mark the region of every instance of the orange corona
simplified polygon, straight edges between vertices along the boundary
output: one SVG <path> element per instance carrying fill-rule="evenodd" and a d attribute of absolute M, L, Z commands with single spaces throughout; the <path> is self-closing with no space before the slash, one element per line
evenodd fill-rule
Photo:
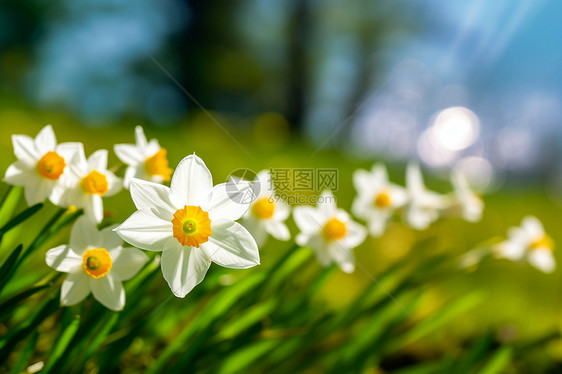
<path fill-rule="evenodd" d="M 156 153 L 152 156 L 147 158 L 144 163 L 146 172 L 150 176 L 157 175 L 162 177 L 164 181 L 170 181 L 173 170 L 169 167 L 169 163 L 167 157 L 167 153 L 166 149 L 162 148 Z"/>
<path fill-rule="evenodd" d="M 83 267 L 86 273 L 92 277 L 98 279 L 108 274 L 112 266 L 112 260 L 110 256 L 108 251 L 104 248 L 95 248 L 86 251 L 83 256 Z"/>
<path fill-rule="evenodd" d="M 212 235 L 211 222 L 208 213 L 204 211 L 198 206 L 184 206 L 184 208 L 178 210 L 174 213 L 172 221 L 173 227 L 173 236 L 184 246 L 190 246 L 198 248 L 202 244 L 208 241 L 210 235 Z"/>
<path fill-rule="evenodd" d="M 328 240 L 337 240 L 341 239 L 345 236 L 347 232 L 347 228 L 345 223 L 336 218 L 332 218 L 326 222 L 323 228 L 323 233 L 324 237 Z"/>
<path fill-rule="evenodd" d="M 63 174 L 66 164 L 64 158 L 60 156 L 57 152 L 51 151 L 45 153 L 38 162 L 36 167 L 38 173 L 43 177 L 52 180 L 57 180 Z"/>

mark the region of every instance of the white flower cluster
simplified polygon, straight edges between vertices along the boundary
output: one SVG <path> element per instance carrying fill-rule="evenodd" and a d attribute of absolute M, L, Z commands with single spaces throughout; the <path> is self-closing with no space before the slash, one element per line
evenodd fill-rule
<path fill-rule="evenodd" d="M 352 212 L 359 218 L 367 222 L 370 235 L 376 237 L 381 236 L 394 213 L 402 211 L 404 222 L 413 228 L 421 230 L 426 229 L 442 215 L 454 213 L 460 214 L 466 221 L 475 222 L 481 220 L 484 203 L 469 186 L 464 176 L 459 173 L 453 173 L 451 179 L 454 190 L 450 195 L 442 195 L 426 189 L 420 169 L 416 163 L 408 165 L 406 173 L 406 188 L 390 183 L 386 169 L 382 164 L 375 164 L 370 172 L 365 170 L 358 170 L 354 173 L 353 181 L 358 194 L 352 206 Z"/>
<path fill-rule="evenodd" d="M 51 126 L 47 126 L 33 139 L 24 135 L 14 135 L 12 139 L 17 160 L 6 171 L 4 182 L 24 187 L 26 200 L 31 205 L 49 199 L 55 206 L 83 208 L 85 216 L 78 219 L 72 228 L 69 243 L 49 250 L 46 255 L 47 266 L 68 274 L 62 285 L 61 300 L 62 305 L 73 305 L 83 300 L 91 292 L 96 299 L 112 310 L 122 310 L 125 304 L 125 292 L 121 283 L 134 276 L 148 261 L 146 254 L 135 248 L 124 248 L 122 239 L 141 250 L 161 252 L 161 267 L 163 276 L 175 296 L 184 297 L 204 278 L 212 262 L 228 268 L 243 269 L 259 265 L 260 261 L 258 247 L 263 245 L 269 235 L 279 240 L 290 240 L 291 234 L 285 222 L 290 215 L 290 207 L 284 202 L 275 199 L 269 171 L 261 171 L 253 181 L 235 181 L 214 185 L 211 174 L 203 160 L 194 154 L 184 158 L 173 171 L 169 166 L 166 150 L 154 139 L 148 142 L 141 127 L 135 129 L 136 144 L 119 144 L 114 147 L 116 155 L 127 166 L 123 181 L 107 168 L 108 151 L 99 149 L 86 159 L 82 143 L 57 143 Z M 353 181 L 358 193 L 352 207 L 355 216 L 367 222 L 368 229 L 354 221 L 346 211 L 336 206 L 335 198 L 329 190 L 322 193 L 316 206 L 296 206 L 292 215 L 300 232 L 295 239 L 297 244 L 312 249 L 323 267 L 335 262 L 344 272 L 352 272 L 356 266 L 352 250 L 363 242 L 369 233 L 379 237 L 395 212 L 401 211 L 405 222 L 415 229 L 425 229 L 442 215 L 456 212 L 469 221 L 478 221 L 482 216 L 483 202 L 470 188 L 463 175 L 453 174 L 451 180 L 455 190 L 449 196 L 426 190 L 419 166 L 412 164 L 407 168 L 405 189 L 389 181 L 385 167 L 377 163 L 370 172 L 361 169 L 354 173 Z M 527 217 L 521 229 L 510 230 L 510 239 L 498 247 L 497 255 L 518 260 L 526 255 L 531 263 L 545 271 L 554 270 L 550 251 L 553 246 L 537 221 Z M 97 226 L 104 217 L 103 198 L 117 193 L 123 186 L 128 188 L 137 210 L 121 224 L 99 230 Z M 160 183 L 169 182 L 169 187 Z"/>

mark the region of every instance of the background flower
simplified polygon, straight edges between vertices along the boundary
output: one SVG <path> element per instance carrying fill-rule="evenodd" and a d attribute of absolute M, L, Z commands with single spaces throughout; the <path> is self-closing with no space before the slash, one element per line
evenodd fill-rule
<path fill-rule="evenodd" d="M 121 239 L 113 232 L 114 226 L 98 231 L 95 224 L 85 217 L 81 217 L 77 220 L 72 229 L 69 244 L 56 247 L 48 251 L 46 255 L 47 265 L 58 271 L 68 273 L 62 285 L 61 294 L 61 304 L 65 306 L 76 304 L 84 300 L 91 291 L 94 297 L 107 308 L 118 311 L 123 309 L 125 302 L 125 292 L 121 282 L 132 278 L 144 265 L 149 258 L 141 251 L 134 248 L 123 248 Z"/>

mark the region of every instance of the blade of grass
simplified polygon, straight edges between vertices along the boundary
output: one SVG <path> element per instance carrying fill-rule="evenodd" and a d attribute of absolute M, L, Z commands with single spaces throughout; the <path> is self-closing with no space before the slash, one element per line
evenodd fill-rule
<path fill-rule="evenodd" d="M 50 373 L 60 359 L 63 358 L 63 354 L 74 336 L 78 330 L 80 319 L 80 315 L 75 315 L 70 323 L 62 330 L 60 334 L 56 340 L 55 345 L 51 351 L 49 357 L 47 364 L 41 372 L 46 374 Z"/>
<path fill-rule="evenodd" d="M 24 372 L 33 354 L 39 336 L 39 332 L 34 332 L 28 342 L 20 353 L 17 361 L 11 370 L 11 374 L 19 374 Z"/>

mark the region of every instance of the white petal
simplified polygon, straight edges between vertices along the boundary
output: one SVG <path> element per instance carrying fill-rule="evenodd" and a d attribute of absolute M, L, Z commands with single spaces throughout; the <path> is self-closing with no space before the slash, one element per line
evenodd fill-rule
<path fill-rule="evenodd" d="M 138 148 L 137 146 L 130 144 L 116 144 L 114 147 L 114 151 L 117 156 L 122 162 L 126 164 L 135 166 L 143 164 L 145 160 L 144 156 Z"/>
<path fill-rule="evenodd" d="M 98 232 L 97 227 L 94 223 L 85 216 L 82 216 L 77 219 L 72 228 L 70 235 L 70 246 L 78 255 L 82 255 L 84 251 L 91 247 L 104 248 L 103 245 L 102 235 Z"/>
<path fill-rule="evenodd" d="M 122 180 L 116 176 L 113 172 L 106 170 L 104 173 L 108 182 L 108 191 L 102 196 L 107 197 L 112 196 L 116 194 L 121 191 L 123 185 L 122 184 Z"/>
<path fill-rule="evenodd" d="M 321 214 L 327 217 L 334 214 L 337 208 L 336 204 L 336 200 L 334 196 L 331 191 L 326 190 L 320 195 L 318 200 L 317 207 Z"/>
<path fill-rule="evenodd" d="M 93 154 L 92 153 L 88 159 L 88 169 L 91 170 L 96 170 L 102 172 L 106 170 L 107 168 L 108 151 L 104 149 L 96 150 Z"/>
<path fill-rule="evenodd" d="M 3 181 L 8 184 L 21 186 L 26 184 L 27 181 L 29 181 L 30 174 L 37 174 L 35 168 L 31 168 L 21 160 L 18 160 L 10 165 L 6 171 Z"/>
<path fill-rule="evenodd" d="M 356 190 L 359 194 L 367 193 L 371 191 L 373 188 L 371 181 L 371 175 L 368 171 L 361 169 L 357 169 L 353 174 L 353 183 Z"/>
<path fill-rule="evenodd" d="M 99 223 L 103 220 L 103 202 L 101 196 L 94 194 L 92 194 L 88 196 L 87 195 L 86 204 L 83 206 L 85 214 L 88 218 L 94 222 Z"/>
<path fill-rule="evenodd" d="M 433 214 L 430 212 L 415 206 L 410 206 L 406 211 L 405 217 L 407 222 L 411 227 L 415 229 L 422 230 L 427 229 L 433 221 Z"/>
<path fill-rule="evenodd" d="M 272 218 L 277 221 L 284 221 L 289 217 L 291 210 L 291 208 L 285 202 L 280 199 L 277 199 L 275 203 L 275 209 L 274 214 Z"/>
<path fill-rule="evenodd" d="M 81 155 L 84 155 L 84 151 L 83 144 L 78 142 L 68 142 L 62 143 L 57 145 L 55 149 L 58 154 L 65 159 L 67 165 L 74 162 L 74 157 L 80 158 Z M 65 167 L 65 174 L 67 169 Z"/>
<path fill-rule="evenodd" d="M 293 209 L 293 217 L 300 231 L 308 233 L 317 232 L 321 230 L 322 226 L 325 222 L 326 218 L 315 208 L 308 206 L 298 206 Z"/>
<path fill-rule="evenodd" d="M 127 248 L 119 248 L 111 251 L 112 263 L 111 274 L 117 279 L 124 281 L 133 277 L 144 265 L 149 260 L 145 253 L 135 248 L 125 247 Z"/>
<path fill-rule="evenodd" d="M 391 204 L 393 209 L 399 208 L 403 206 L 407 203 L 408 199 L 408 195 L 405 189 L 399 186 L 395 185 L 389 185 L 392 187 L 390 188 L 391 194 Z"/>
<path fill-rule="evenodd" d="M 144 151 L 146 149 L 147 145 L 147 139 L 144 133 L 142 126 L 136 126 L 135 129 L 135 138 L 136 144 L 140 149 Z"/>
<path fill-rule="evenodd" d="M 36 148 L 41 155 L 46 153 L 50 151 L 54 151 L 56 146 L 56 140 L 54 132 L 51 125 L 47 125 L 42 129 L 36 137 L 34 141 Z"/>
<path fill-rule="evenodd" d="M 363 194 L 359 193 L 352 203 L 352 211 L 355 216 L 362 219 L 367 219 L 369 211 L 374 209 L 373 203 L 372 205 L 373 198 L 371 193 L 367 194 Z"/>
<path fill-rule="evenodd" d="M 287 226 L 282 222 L 273 220 L 269 220 L 264 223 L 267 231 L 270 235 L 279 240 L 286 241 L 290 239 L 291 235 L 289 230 Z"/>
<path fill-rule="evenodd" d="M 371 235 L 374 237 L 380 237 L 384 233 L 386 226 L 387 221 L 389 217 L 389 213 L 385 212 L 373 212 L 370 216 L 368 221 L 369 233 Z"/>
<path fill-rule="evenodd" d="M 65 195 L 70 192 L 68 188 L 65 184 L 61 183 L 56 183 L 53 188 L 51 194 L 49 195 L 49 199 L 53 204 L 58 206 L 61 207 L 66 207 L 69 205 L 66 205 L 66 200 Z"/>
<path fill-rule="evenodd" d="M 161 217 L 171 220 L 173 214 L 177 209 L 173 202 L 170 199 L 170 190 L 168 187 L 155 183 L 138 179 L 131 179 L 130 191 L 133 201 L 137 209 L 150 208 L 154 207 L 158 208 L 162 211 L 170 213 L 165 217 Z"/>
<path fill-rule="evenodd" d="M 209 215 L 211 220 L 221 218 L 225 218 L 231 220 L 238 220 L 248 209 L 250 204 L 254 198 L 250 182 L 237 182 L 239 183 L 230 182 L 226 183 L 218 184 L 212 188 L 211 202 L 209 208 Z"/>
<path fill-rule="evenodd" d="M 263 220 L 254 219 L 251 215 L 244 219 L 243 224 L 248 231 L 254 238 L 259 248 L 266 243 L 268 235 Z"/>
<path fill-rule="evenodd" d="M 126 169 L 123 180 L 123 185 L 126 189 L 130 189 L 130 184 L 133 178 L 143 179 L 145 180 L 149 177 L 145 174 L 147 173 L 142 173 L 141 168 L 139 168 L 132 166 L 130 166 Z"/>
<path fill-rule="evenodd" d="M 544 229 L 542 224 L 539 219 L 533 216 L 527 216 L 522 219 L 521 227 L 524 229 L 531 240 L 543 238 L 544 234 Z"/>
<path fill-rule="evenodd" d="M 49 197 L 53 190 L 55 183 L 52 181 L 36 176 L 31 177 L 30 174 L 30 178 L 27 182 L 24 189 L 24 194 L 28 205 L 33 205 L 38 203 L 43 202 Z"/>
<path fill-rule="evenodd" d="M 123 246 L 123 240 L 114 230 L 118 225 L 112 225 L 104 228 L 103 230 L 99 231 L 98 236 L 101 243 L 99 247 L 109 250 Z"/>
<path fill-rule="evenodd" d="M 149 141 L 146 146 L 145 153 L 146 156 L 150 157 L 156 154 L 161 148 L 157 140 L 155 139 L 153 139 Z"/>
<path fill-rule="evenodd" d="M 414 163 L 410 163 L 407 167 L 406 176 L 406 185 L 409 193 L 412 198 L 419 195 L 424 193 L 425 187 L 423 180 L 422 174 L 419 165 Z"/>
<path fill-rule="evenodd" d="M 91 290 L 94 296 L 98 301 L 111 310 L 118 311 L 122 310 L 125 304 L 125 292 L 120 280 L 113 277 L 111 273 L 98 279 L 91 277 L 89 281 Z"/>
<path fill-rule="evenodd" d="M 256 242 L 247 230 L 240 224 L 235 222 L 235 223 L 218 228 L 213 228 L 213 234 L 209 237 L 209 241 L 199 247 L 204 250 L 207 258 L 219 265 L 225 267 L 237 269 L 243 269 L 255 266 L 260 264 L 259 253 Z"/>
<path fill-rule="evenodd" d="M 373 165 L 372 170 L 371 170 L 375 184 L 378 186 L 382 186 L 388 184 L 388 174 L 385 166 L 381 163 L 376 163 L 378 164 Z"/>
<path fill-rule="evenodd" d="M 78 303 L 85 299 L 90 292 L 89 282 L 88 278 L 90 277 L 81 269 L 80 270 L 68 273 L 67 278 L 63 281 L 61 289 L 61 304 L 65 306 L 73 305 Z"/>
<path fill-rule="evenodd" d="M 132 214 L 128 219 L 115 229 L 118 235 L 133 246 L 147 250 L 156 251 L 161 251 L 174 246 L 173 241 L 178 242 L 173 236 L 172 224 L 171 221 L 167 221 L 160 218 L 155 213 L 153 208 L 143 208 Z"/>
<path fill-rule="evenodd" d="M 511 239 L 501 243 L 497 246 L 498 256 L 514 261 L 518 260 L 522 258 L 525 252 L 526 248 L 526 244 L 520 241 Z"/>
<path fill-rule="evenodd" d="M 32 138 L 28 136 L 24 135 L 12 135 L 12 142 L 14 150 L 14 153 L 18 159 L 31 166 L 35 166 L 37 162 L 42 156 L 42 154 L 40 155 L 35 146 L 35 144 Z"/>
<path fill-rule="evenodd" d="M 347 249 L 353 248 L 361 244 L 365 239 L 367 235 L 367 230 L 361 225 L 350 220 L 347 224 L 347 231 L 346 236 L 339 241 L 340 244 Z"/>
<path fill-rule="evenodd" d="M 268 197 L 275 192 L 273 186 L 270 170 L 261 170 L 256 176 L 254 183 L 259 185 L 259 191 L 257 191 L 257 196 L 262 197 Z"/>
<path fill-rule="evenodd" d="M 553 273 L 556 267 L 556 263 L 552 253 L 548 248 L 538 248 L 530 251 L 528 257 L 528 261 L 535 267 L 541 271 L 545 273 Z"/>
<path fill-rule="evenodd" d="M 200 248 L 186 247 L 180 247 L 169 249 L 162 252 L 161 265 L 163 275 L 174 295 L 183 298 L 198 284 L 203 280 L 211 262 L 207 258 L 207 257 Z"/>
<path fill-rule="evenodd" d="M 175 197 L 174 201 L 181 204 L 188 205 L 200 206 L 205 210 L 210 202 L 212 185 L 212 176 L 202 159 L 195 155 L 191 155 L 184 158 L 178 165 L 173 175 L 171 182 L 171 194 Z"/>
<path fill-rule="evenodd" d="M 355 261 L 353 253 L 351 249 L 345 248 L 337 243 L 331 243 L 328 248 L 328 251 L 332 260 L 337 263 L 341 270 L 346 273 L 352 273 L 355 269 Z"/>
<path fill-rule="evenodd" d="M 73 269 L 81 266 L 83 259 L 80 255 L 76 253 L 67 245 L 63 245 L 50 249 L 46 254 L 46 261 L 47 265 L 59 272 L 69 272 Z"/>

